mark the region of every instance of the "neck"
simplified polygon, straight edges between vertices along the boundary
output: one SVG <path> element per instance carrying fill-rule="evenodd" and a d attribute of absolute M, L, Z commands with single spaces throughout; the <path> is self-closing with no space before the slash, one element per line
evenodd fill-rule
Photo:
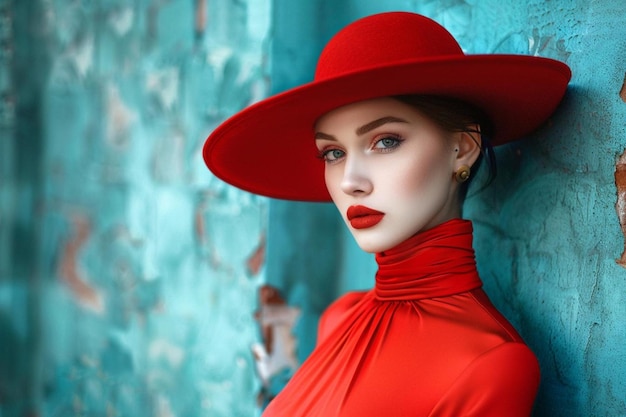
<path fill-rule="evenodd" d="M 475 256 L 472 244 L 472 225 L 470 221 L 459 219 L 452 219 L 412 237 L 392 249 L 376 254 L 376 260 L 379 267 L 376 277 L 375 293 L 379 300 L 414 300 L 447 296 L 469 291 L 482 285 L 476 269 Z"/>

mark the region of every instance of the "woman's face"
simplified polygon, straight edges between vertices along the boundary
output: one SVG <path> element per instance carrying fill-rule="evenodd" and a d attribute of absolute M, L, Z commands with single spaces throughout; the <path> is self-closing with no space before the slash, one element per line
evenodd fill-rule
<path fill-rule="evenodd" d="M 445 221 L 460 216 L 460 203 L 457 191 L 458 185 L 454 179 L 454 172 L 466 162 L 459 155 L 464 153 L 459 133 L 446 133 L 415 109 L 392 98 L 378 98 L 348 105 L 334 110 L 321 117 L 316 124 L 316 145 L 325 163 L 325 181 L 330 195 L 360 247 L 367 252 L 379 252 L 390 249 L 418 232 L 431 228 Z"/>

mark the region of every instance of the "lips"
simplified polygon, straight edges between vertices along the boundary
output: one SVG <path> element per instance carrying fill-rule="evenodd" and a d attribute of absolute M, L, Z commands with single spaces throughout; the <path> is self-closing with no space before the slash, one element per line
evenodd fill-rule
<path fill-rule="evenodd" d="M 385 214 L 382 212 L 363 206 L 350 206 L 347 211 L 347 218 L 351 225 L 355 229 L 363 229 L 372 227 L 379 223 L 383 218 Z"/>

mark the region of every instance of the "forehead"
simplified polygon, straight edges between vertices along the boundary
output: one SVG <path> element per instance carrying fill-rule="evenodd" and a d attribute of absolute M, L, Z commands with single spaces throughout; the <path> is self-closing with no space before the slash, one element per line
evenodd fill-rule
<path fill-rule="evenodd" d="M 391 97 L 383 97 L 352 103 L 333 110 L 325 114 L 318 119 L 315 125 L 315 132 L 332 133 L 333 130 L 344 128 L 352 128 L 357 127 L 379 118 L 391 116 L 401 118 L 409 122 L 418 121 L 422 121 L 425 117 L 416 109 Z"/>

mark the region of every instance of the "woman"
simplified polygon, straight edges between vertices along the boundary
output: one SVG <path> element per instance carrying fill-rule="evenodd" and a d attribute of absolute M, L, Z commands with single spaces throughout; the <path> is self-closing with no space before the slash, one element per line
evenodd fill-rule
<path fill-rule="evenodd" d="M 226 121 L 207 139 L 203 154 L 208 167 L 220 178 L 243 189 L 276 198 L 334 202 L 361 249 L 374 253 L 379 267 L 372 291 L 349 293 L 332 304 L 321 318 L 317 347 L 281 393 L 269 404 L 264 416 L 529 416 L 540 379 L 536 358 L 507 320 L 493 307 L 481 287 L 474 260 L 471 222 L 461 219 L 461 207 L 470 177 L 484 155 L 491 162 L 489 139 L 495 145 L 516 139 L 538 127 L 556 109 L 570 78 L 570 70 L 561 62 L 535 57 L 503 55 L 464 55 L 454 38 L 442 26 L 422 16 L 401 11 L 370 16 L 352 23 L 333 37 L 320 56 L 314 81 L 253 105 Z"/>

